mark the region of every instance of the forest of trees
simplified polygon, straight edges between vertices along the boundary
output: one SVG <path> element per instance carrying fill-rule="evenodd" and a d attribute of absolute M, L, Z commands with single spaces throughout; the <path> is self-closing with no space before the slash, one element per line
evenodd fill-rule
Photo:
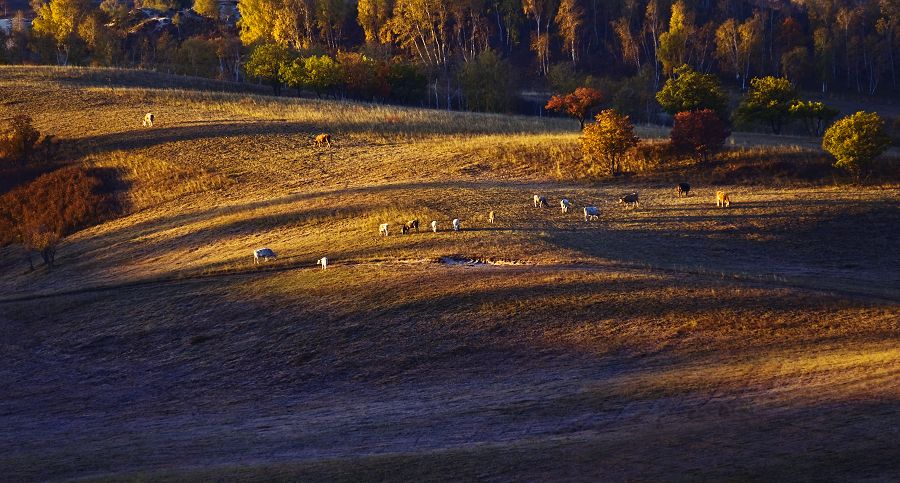
<path fill-rule="evenodd" d="M 897 53 L 900 46 L 900 0 L 577 0 L 239 0 L 236 13 L 215 0 L 103 0 L 99 5 L 89 0 L 32 0 L 33 25 L 27 29 L 25 12 L 15 14 L 11 31 L 0 40 L 0 62 L 140 67 L 230 80 L 263 79 L 279 91 L 282 85 L 323 95 L 338 95 L 424 104 L 453 109 L 514 110 L 517 89 L 567 93 L 582 85 L 598 88 L 613 106 L 639 120 L 648 120 L 659 109 L 654 96 L 668 78 L 685 64 L 698 73 L 716 75 L 727 89 L 748 90 L 751 79 L 772 76 L 785 78 L 798 90 L 896 96 L 898 91 Z"/>

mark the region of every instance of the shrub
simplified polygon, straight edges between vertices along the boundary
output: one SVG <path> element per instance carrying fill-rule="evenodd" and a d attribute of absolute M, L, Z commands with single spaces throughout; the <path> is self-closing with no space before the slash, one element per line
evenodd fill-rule
<path fill-rule="evenodd" d="M 874 159 L 886 150 L 890 143 L 889 138 L 884 128 L 884 123 L 877 113 L 869 113 L 861 111 L 839 120 L 826 130 L 822 145 L 823 149 L 836 158 L 834 166 L 848 170 L 859 179 L 861 171 L 865 170 Z"/>
<path fill-rule="evenodd" d="M 711 154 L 719 150 L 731 132 L 724 121 L 720 119 L 716 113 L 709 109 L 681 112 L 675 116 L 674 125 L 670 135 L 673 146 L 679 149 L 692 151 L 700 162 L 706 162 Z"/>
<path fill-rule="evenodd" d="M 0 245 L 18 242 L 39 253 L 46 264 L 53 266 L 57 244 L 63 237 L 104 220 L 116 211 L 114 199 L 101 173 L 82 167 L 68 167 L 41 176 L 29 184 L 14 190 L 0 197 Z"/>
<path fill-rule="evenodd" d="M 622 161 L 630 149 L 637 145 L 638 139 L 634 134 L 634 128 L 628 116 L 623 115 L 612 109 L 608 109 L 600 112 L 596 117 L 596 122 L 585 126 L 582 137 L 582 148 L 585 158 L 592 163 L 597 160 L 601 160 L 606 163 L 608 173 L 614 175 L 621 173 Z"/>
<path fill-rule="evenodd" d="M 24 115 L 17 115 L 7 122 L 0 133 L 0 167 L 17 167 L 24 166 L 31 160 L 41 138 L 40 132 L 33 127 L 31 118 Z"/>
<path fill-rule="evenodd" d="M 585 125 L 585 120 L 590 116 L 592 111 L 599 106 L 603 99 L 602 93 L 596 89 L 588 87 L 578 87 L 571 93 L 563 96 L 553 95 L 545 106 L 545 109 L 566 113 L 575 118 L 579 121 L 582 131 Z"/>

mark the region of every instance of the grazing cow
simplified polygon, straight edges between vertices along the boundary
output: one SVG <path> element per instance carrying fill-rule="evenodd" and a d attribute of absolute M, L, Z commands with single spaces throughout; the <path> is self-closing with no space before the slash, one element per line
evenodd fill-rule
<path fill-rule="evenodd" d="M 686 183 L 679 183 L 676 187 L 676 193 L 679 197 L 683 197 L 687 196 L 689 192 L 691 187 L 690 184 Z"/>
<path fill-rule="evenodd" d="M 389 234 L 389 224 L 387 223 L 382 223 L 379 228 L 379 232 L 381 236 L 388 236 Z"/>
<path fill-rule="evenodd" d="M 433 232 L 436 233 L 437 233 L 438 229 L 438 227 L 437 229 L 438 224 L 436 220 L 433 220 L 430 225 Z"/>
<path fill-rule="evenodd" d="M 404 225 L 401 225 L 400 230 L 401 230 L 401 234 L 406 234 L 410 231 L 409 230 L 408 226 Z"/>
<path fill-rule="evenodd" d="M 619 198 L 618 203 L 621 203 L 635 207 L 639 206 L 639 196 L 637 192 L 633 192 L 633 193 L 625 195 Z"/>
<path fill-rule="evenodd" d="M 319 134 L 315 137 L 315 145 L 318 147 L 328 145 L 326 146 L 331 147 L 332 143 L 332 139 L 330 134 L 323 133 Z"/>
<path fill-rule="evenodd" d="M 456 218 L 455 217 L 452 221 L 453 232 L 454 231 L 460 231 L 461 226 L 460 224 L 460 220 Z"/>
<path fill-rule="evenodd" d="M 597 207 L 593 206 L 589 206 L 584 208 L 584 215 L 585 221 L 594 220 L 599 220 L 600 211 Z"/>
<path fill-rule="evenodd" d="M 489 224 L 493 224 L 495 220 L 495 216 L 494 211 L 489 211 L 488 216 L 488 222 Z"/>
<path fill-rule="evenodd" d="M 560 202 L 561 210 L 563 214 L 564 214 L 568 213 L 571 205 L 568 199 L 562 199 Z"/>
<path fill-rule="evenodd" d="M 327 269 L 327 265 L 328 261 L 327 257 L 322 257 L 321 259 L 317 260 L 317 265 L 321 265 L 323 271 Z"/>
<path fill-rule="evenodd" d="M 409 231 L 413 230 L 414 228 L 417 233 L 419 232 L 419 220 L 417 219 L 413 219 L 415 220 L 411 220 L 406 223 L 405 228 Z"/>
<path fill-rule="evenodd" d="M 729 207 L 730 201 L 727 193 L 723 191 L 716 191 L 716 207 Z"/>
<path fill-rule="evenodd" d="M 533 205 L 535 208 L 540 207 L 547 207 L 549 206 L 547 202 L 546 197 L 537 195 L 535 194 L 533 197 Z"/>
<path fill-rule="evenodd" d="M 145 115 L 142 122 L 142 126 L 147 127 L 153 127 L 154 119 L 154 114 L 149 112 L 145 114 Z"/>
<path fill-rule="evenodd" d="M 277 260 L 277 256 L 275 252 L 269 248 L 262 248 L 253 250 L 254 260 L 255 264 L 259 264 L 261 258 L 263 261 L 267 261 L 270 259 Z"/>

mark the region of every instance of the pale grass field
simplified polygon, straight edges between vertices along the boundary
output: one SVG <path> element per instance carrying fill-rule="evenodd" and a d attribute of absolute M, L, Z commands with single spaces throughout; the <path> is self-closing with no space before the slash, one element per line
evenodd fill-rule
<path fill-rule="evenodd" d="M 0 248 L 0 345 L 8 359 L 0 377 L 0 472 L 11 479 L 204 480 L 665 479 L 883 479 L 900 474 L 895 454 L 900 393 L 900 255 L 897 250 L 900 188 L 774 184 L 709 185 L 695 179 L 691 197 L 676 199 L 670 182 L 644 178 L 599 182 L 585 175 L 577 155 L 577 125 L 571 121 L 438 112 L 397 107 L 268 97 L 259 93 L 196 91 L 186 78 L 171 78 L 173 89 L 154 88 L 164 77 L 105 70 L 0 67 L 0 118 L 24 111 L 44 130 L 78 146 L 78 157 L 96 166 L 121 170 L 129 213 L 69 237 L 59 249 L 57 268 L 29 273 L 20 248 Z M 279 260 L 256 268 L 249 252 L 264 245 L 279 253 Z M 642 206 L 633 210 L 614 203 L 618 195 L 640 190 Z M 719 188 L 731 192 L 733 207 L 716 210 L 712 195 Z M 320 131 L 334 134 L 334 148 L 314 148 L 311 138 Z M 585 223 L 579 213 L 585 204 L 601 207 L 601 221 Z M 399 236 L 399 223 L 418 217 L 423 232 Z M 530 205 L 534 192 L 548 197 L 552 208 L 536 209 Z M 575 214 L 561 215 L 557 204 L 562 197 L 572 200 Z M 153 130 L 139 127 L 146 110 L 158 116 Z M 448 267 L 443 257 L 491 263 Z M 784 152 L 809 149 L 807 140 L 789 140 Z M 378 237 L 377 227 L 386 221 L 394 226 L 390 238 Z M 660 128 L 639 128 L 643 137 L 665 137 Z M 331 269 L 318 272 L 314 261 L 328 255 Z M 462 220 L 463 232 L 448 232 L 453 217 Z M 430 220 L 439 220 L 441 232 L 427 231 Z M 487 211 L 496 211 L 497 223 L 487 224 Z"/>

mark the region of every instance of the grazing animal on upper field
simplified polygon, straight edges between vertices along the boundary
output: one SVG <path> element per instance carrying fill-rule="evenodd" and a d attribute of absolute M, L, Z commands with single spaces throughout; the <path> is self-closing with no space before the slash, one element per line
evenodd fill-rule
<path fill-rule="evenodd" d="M 406 234 L 410 231 L 409 230 L 408 226 L 404 225 L 401 225 L 400 230 L 401 230 L 401 234 Z"/>
<path fill-rule="evenodd" d="M 537 195 L 535 194 L 533 197 L 533 205 L 535 208 L 540 207 L 547 207 L 549 206 L 547 202 L 546 197 Z"/>
<path fill-rule="evenodd" d="M 317 260 L 317 265 L 321 265 L 323 271 L 327 269 L 327 265 L 328 261 L 327 257 L 322 257 L 321 259 Z"/>
<path fill-rule="evenodd" d="M 319 134 L 315 137 L 315 143 L 316 147 L 326 145 L 331 148 L 332 142 L 332 138 L 330 134 L 323 133 Z"/>
<path fill-rule="evenodd" d="M 562 199 L 560 202 L 561 210 L 563 214 L 564 214 L 568 213 L 571 205 L 568 199 Z"/>
<path fill-rule="evenodd" d="M 680 197 L 682 197 L 687 196 L 691 188 L 690 184 L 686 183 L 679 183 L 676 187 L 676 194 Z"/>
<path fill-rule="evenodd" d="M 145 115 L 142 122 L 142 126 L 147 127 L 153 127 L 154 119 L 154 114 L 149 112 L 145 114 Z"/>
<path fill-rule="evenodd" d="M 419 221 L 418 219 L 414 219 L 407 222 L 405 226 L 406 226 L 407 230 L 410 231 L 414 228 L 416 232 L 419 232 Z"/>
<path fill-rule="evenodd" d="M 727 193 L 723 191 L 716 191 L 716 207 L 729 207 L 730 203 L 729 197 Z"/>
<path fill-rule="evenodd" d="M 488 222 L 489 224 L 493 224 L 495 220 L 495 216 L 494 211 L 489 211 L 488 216 Z"/>
<path fill-rule="evenodd" d="M 433 220 L 430 225 L 433 232 L 436 233 L 437 233 L 438 229 L 438 227 L 437 229 L 438 224 L 436 220 Z"/>
<path fill-rule="evenodd" d="M 618 203 L 623 203 L 630 206 L 635 207 L 639 206 L 639 196 L 637 192 L 633 192 L 633 193 L 625 195 L 619 198 Z"/>
<path fill-rule="evenodd" d="M 388 223 L 384 223 L 379 226 L 379 232 L 381 236 L 388 236 L 389 234 L 389 225 Z"/>
<path fill-rule="evenodd" d="M 269 248 L 261 248 L 253 250 L 254 260 L 255 264 L 259 264 L 261 258 L 264 262 L 270 259 L 276 260 L 277 256 L 275 252 Z"/>
<path fill-rule="evenodd" d="M 460 231 L 461 226 L 460 221 L 459 219 L 455 218 L 452 221 L 453 232 L 454 231 Z"/>
<path fill-rule="evenodd" d="M 584 208 L 584 215 L 585 221 L 594 220 L 599 220 L 600 211 L 597 207 L 593 206 L 589 206 Z"/>

